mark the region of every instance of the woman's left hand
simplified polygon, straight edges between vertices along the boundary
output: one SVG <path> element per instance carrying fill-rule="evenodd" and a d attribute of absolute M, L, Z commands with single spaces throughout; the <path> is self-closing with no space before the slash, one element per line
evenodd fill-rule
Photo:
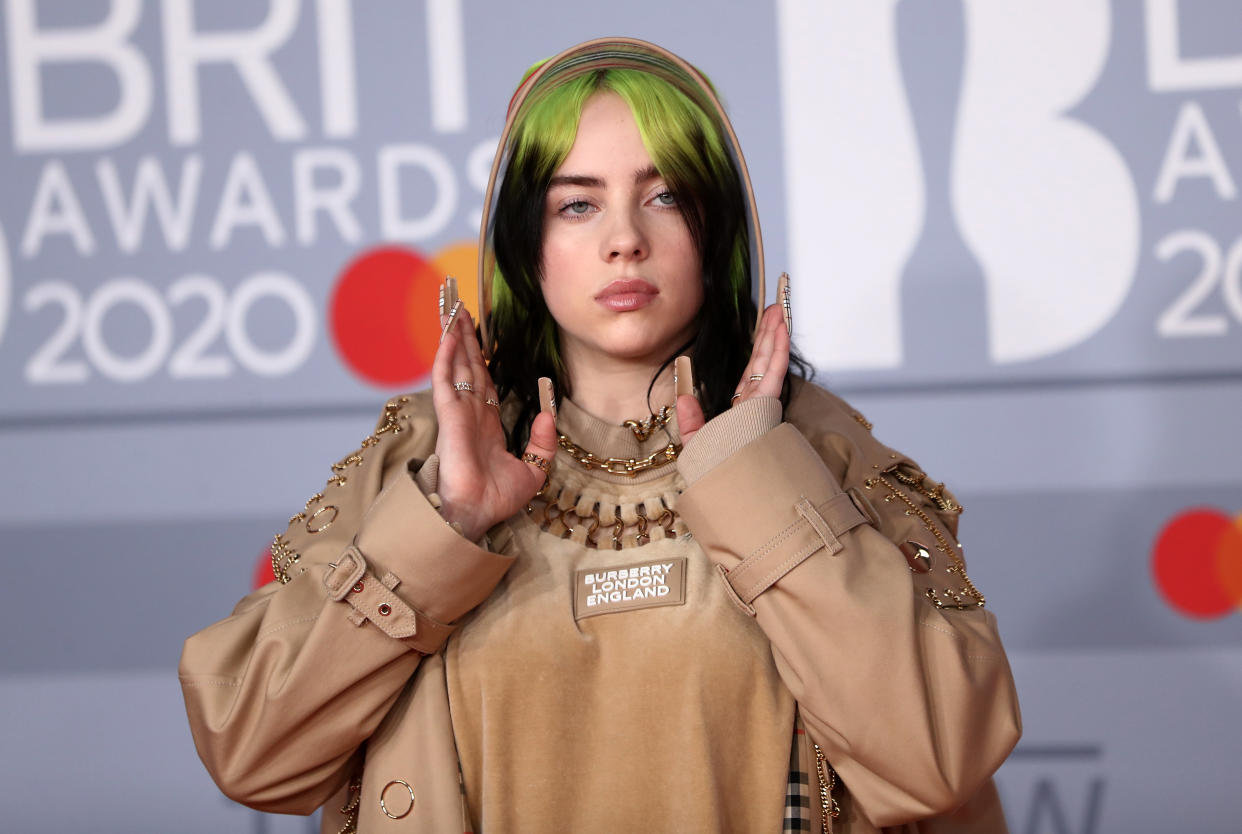
<path fill-rule="evenodd" d="M 790 339 L 780 304 L 772 304 L 764 312 L 748 364 L 736 389 L 732 405 L 759 396 L 780 396 L 788 366 L 790 346 Z M 702 407 L 696 397 L 691 394 L 677 396 L 676 410 L 680 435 L 683 445 L 688 443 L 705 423 Z"/>

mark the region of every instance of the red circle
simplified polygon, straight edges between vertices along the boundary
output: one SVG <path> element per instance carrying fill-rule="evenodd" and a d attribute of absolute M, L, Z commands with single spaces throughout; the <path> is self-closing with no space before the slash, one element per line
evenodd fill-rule
<path fill-rule="evenodd" d="M 1181 513 L 1165 525 L 1154 544 L 1152 555 L 1152 569 L 1156 586 L 1170 605 L 1187 616 L 1206 619 L 1219 617 L 1230 612 L 1235 604 L 1221 584 L 1218 563 L 1218 551 L 1225 536 L 1234 528 L 1229 517 L 1213 509 L 1199 509 Z"/>
<path fill-rule="evenodd" d="M 252 589 L 257 589 L 275 580 L 275 577 L 272 564 L 272 555 L 270 546 L 260 554 L 253 571 L 252 576 Z"/>
<path fill-rule="evenodd" d="M 439 335 L 437 302 L 440 283 L 436 272 L 428 261 L 413 251 L 397 247 L 382 247 L 362 254 L 345 267 L 335 287 L 329 305 L 330 330 L 338 353 L 355 374 L 380 387 L 407 385 L 423 377 L 430 371 Z"/>

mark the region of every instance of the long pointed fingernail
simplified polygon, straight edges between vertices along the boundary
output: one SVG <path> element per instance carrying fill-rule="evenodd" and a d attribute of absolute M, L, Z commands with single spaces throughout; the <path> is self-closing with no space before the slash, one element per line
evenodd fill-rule
<path fill-rule="evenodd" d="M 691 360 L 688 356 L 679 356 L 674 362 L 674 374 L 675 396 L 694 395 L 694 384 Z"/>
<path fill-rule="evenodd" d="M 538 380 L 538 387 L 541 412 L 550 413 L 555 421 L 557 414 L 554 385 L 551 379 L 547 377 L 540 377 Z"/>
<path fill-rule="evenodd" d="M 440 339 L 441 343 L 454 325 L 457 316 L 462 308 L 462 302 L 458 299 L 453 305 L 449 315 L 448 321 L 444 325 Z"/>
<path fill-rule="evenodd" d="M 458 283 L 454 276 L 448 275 L 445 280 L 446 300 L 446 304 L 449 308 L 460 299 Z"/>
<path fill-rule="evenodd" d="M 782 273 L 778 281 L 778 299 L 782 307 L 783 313 L 788 335 L 792 336 L 792 317 L 791 300 L 790 279 L 788 273 Z"/>

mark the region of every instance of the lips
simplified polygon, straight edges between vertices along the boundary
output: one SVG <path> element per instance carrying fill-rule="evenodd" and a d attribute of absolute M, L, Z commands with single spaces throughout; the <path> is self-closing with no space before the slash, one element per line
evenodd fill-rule
<path fill-rule="evenodd" d="M 611 283 L 595 297 L 596 301 L 609 310 L 623 312 L 641 309 L 649 304 L 659 295 L 659 291 L 656 287 L 641 279 L 621 279 Z"/>

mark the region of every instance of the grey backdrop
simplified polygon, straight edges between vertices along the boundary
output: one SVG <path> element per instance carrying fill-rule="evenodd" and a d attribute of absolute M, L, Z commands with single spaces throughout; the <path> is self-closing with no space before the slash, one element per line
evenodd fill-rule
<path fill-rule="evenodd" d="M 6 831 L 312 831 L 310 821 L 256 815 L 216 793 L 192 751 L 174 672 L 181 641 L 245 595 L 262 549 L 370 427 L 383 399 L 406 386 L 375 387 L 345 365 L 333 339 L 328 302 L 344 267 L 361 253 L 393 243 L 428 256 L 474 236 L 487 164 L 511 89 L 529 63 L 585 38 L 619 33 L 660 41 L 704 68 L 729 104 L 757 186 L 771 272 L 793 273 L 798 339 L 827 384 L 859 406 L 887 442 L 910 452 L 968 506 L 962 525 L 972 576 L 997 614 L 1019 682 L 1027 733 L 998 778 L 1013 830 L 1025 834 L 1185 830 L 1237 834 L 1242 812 L 1232 773 L 1242 756 L 1242 615 L 1192 619 L 1165 601 L 1150 569 L 1152 545 L 1167 523 L 1195 507 L 1242 513 L 1242 244 L 1236 180 L 1242 173 L 1242 10 L 1230 0 L 889 0 L 590 4 L 549 2 L 276 0 L 264 3 L 2 0 L 0 21 L 0 459 L 6 463 L 0 494 L 0 723 L 5 770 L 0 805 Z M 357 173 L 344 215 L 306 207 Z M 135 193 L 155 195 L 141 225 Z M 383 190 L 396 188 L 400 205 L 385 209 Z M 394 153 L 414 162 L 384 174 Z"/>

